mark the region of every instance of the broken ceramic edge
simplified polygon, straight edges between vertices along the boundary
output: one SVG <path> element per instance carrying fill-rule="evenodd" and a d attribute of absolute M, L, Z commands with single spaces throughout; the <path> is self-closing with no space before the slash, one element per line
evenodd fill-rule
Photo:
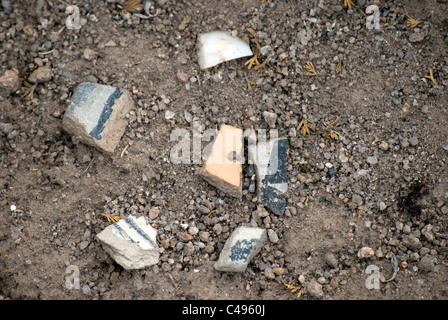
<path fill-rule="evenodd" d="M 227 61 L 253 55 L 249 45 L 245 41 L 226 32 L 218 31 L 212 31 L 214 32 L 203 33 L 198 35 L 197 49 L 198 51 L 198 61 L 201 70 L 207 69 Z"/>
<path fill-rule="evenodd" d="M 130 215 L 126 218 L 122 219 L 106 228 L 96 236 L 101 242 L 105 251 L 119 264 L 126 270 L 140 269 L 157 264 L 159 261 L 159 247 L 156 240 L 157 234 L 157 230 L 153 228 L 143 216 L 137 218 L 134 216 Z"/>
<path fill-rule="evenodd" d="M 259 202 L 276 214 L 281 215 L 284 213 L 286 205 L 286 195 L 288 188 L 287 163 L 287 157 L 289 146 L 289 142 L 287 138 L 271 139 L 266 142 L 260 142 L 257 144 L 250 144 L 248 150 L 250 159 L 255 164 L 257 179 L 257 197 Z"/>

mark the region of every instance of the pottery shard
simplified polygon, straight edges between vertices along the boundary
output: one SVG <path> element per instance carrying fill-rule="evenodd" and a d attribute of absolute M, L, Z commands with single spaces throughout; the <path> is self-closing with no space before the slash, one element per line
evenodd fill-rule
<path fill-rule="evenodd" d="M 93 83 L 84 82 L 78 85 L 75 89 L 63 118 L 63 126 L 64 130 L 73 135 L 79 137 L 80 141 L 95 147 L 107 153 L 113 153 L 121 138 L 125 130 L 128 123 L 126 115 L 135 105 L 131 93 L 126 90 L 109 86 Z"/>
<path fill-rule="evenodd" d="M 198 174 L 205 180 L 228 195 L 238 198 L 242 198 L 242 174 L 243 130 L 227 125 L 222 125 L 211 149 L 210 153 L 206 162 Z"/>
<path fill-rule="evenodd" d="M 157 230 L 153 228 L 149 225 L 144 217 L 137 218 L 131 215 L 124 219 L 107 227 L 95 237 L 102 243 L 102 245 L 105 251 L 110 254 L 112 258 L 126 270 L 140 269 L 157 264 L 159 261 L 159 248 L 157 242 Z"/>

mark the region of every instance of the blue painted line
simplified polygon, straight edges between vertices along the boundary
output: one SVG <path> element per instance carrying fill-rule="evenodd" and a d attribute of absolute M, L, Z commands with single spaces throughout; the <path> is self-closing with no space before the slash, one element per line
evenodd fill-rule
<path fill-rule="evenodd" d="M 113 111 L 113 107 L 115 103 L 115 100 L 119 99 L 122 95 L 123 94 L 119 88 L 118 88 L 111 94 L 106 102 L 100 117 L 96 126 L 91 130 L 90 135 L 98 140 L 102 139 L 101 133 L 103 132 L 106 123 Z"/>
<path fill-rule="evenodd" d="M 158 247 L 157 244 L 155 244 L 143 230 L 136 224 L 135 225 L 134 221 L 129 217 L 125 219 L 125 223 L 126 222 L 130 225 L 131 225 L 134 230 L 147 241 L 148 241 L 153 248 L 157 248 Z"/>

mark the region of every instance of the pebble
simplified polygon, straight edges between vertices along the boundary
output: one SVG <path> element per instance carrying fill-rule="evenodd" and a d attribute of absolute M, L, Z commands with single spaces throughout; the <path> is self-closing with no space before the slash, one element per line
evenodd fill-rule
<path fill-rule="evenodd" d="M 150 219 L 153 220 L 157 218 L 159 216 L 160 212 L 159 208 L 158 207 L 154 207 L 150 209 L 148 214 Z"/>
<path fill-rule="evenodd" d="M 409 140 L 409 143 L 413 146 L 417 146 L 418 144 L 418 138 L 414 136 L 415 137 L 411 137 Z"/>
<path fill-rule="evenodd" d="M 2 73 L 1 71 L 0 74 L 0 95 L 6 97 L 18 90 L 20 86 L 20 82 L 18 73 L 16 71 L 12 70 L 7 70 Z"/>
<path fill-rule="evenodd" d="M 427 272 L 434 271 L 435 263 L 434 264 L 434 259 L 433 257 L 429 255 L 424 255 L 426 256 L 422 257 L 418 264 L 418 267 L 419 269 Z"/>
<path fill-rule="evenodd" d="M 340 159 L 341 163 L 347 163 L 349 159 L 348 158 L 345 154 L 341 153 L 339 156 L 339 161 Z"/>
<path fill-rule="evenodd" d="M 389 148 L 389 144 L 387 142 L 383 141 L 382 141 L 379 146 L 379 148 L 383 150 L 383 151 L 387 151 Z"/>
<path fill-rule="evenodd" d="M 410 226 L 406 224 L 406 225 L 403 226 L 403 233 L 408 234 L 412 233 L 411 232 L 411 228 Z"/>
<path fill-rule="evenodd" d="M 285 268 L 277 267 L 275 268 L 272 269 L 272 270 L 276 275 L 280 276 L 286 274 L 286 270 Z"/>
<path fill-rule="evenodd" d="M 50 66 L 42 66 L 33 71 L 28 78 L 28 81 L 32 83 L 44 83 L 50 81 L 52 77 L 52 70 Z"/>
<path fill-rule="evenodd" d="M 402 244 L 406 247 L 412 250 L 417 250 L 421 248 L 422 247 L 422 243 L 420 241 L 416 236 L 412 235 L 406 235 L 408 236 L 404 236 L 402 240 Z M 403 230 L 404 232 L 404 229 Z"/>
<path fill-rule="evenodd" d="M 324 257 L 325 261 L 330 267 L 335 268 L 338 266 L 338 261 L 334 254 L 330 252 L 327 252 Z"/>
<path fill-rule="evenodd" d="M 271 129 L 275 128 L 276 124 L 275 125 L 277 118 L 277 114 L 276 114 L 272 112 L 264 111 L 263 114 L 264 119 Z"/>
<path fill-rule="evenodd" d="M 373 165 L 377 164 L 378 160 L 376 156 L 371 156 L 367 157 L 366 161 L 371 165 Z"/>
<path fill-rule="evenodd" d="M 89 246 L 90 242 L 88 241 L 82 241 L 79 246 L 80 246 L 80 249 L 83 250 Z"/>
<path fill-rule="evenodd" d="M 178 69 L 177 76 L 178 80 L 185 83 L 188 82 L 189 78 L 189 75 L 186 73 L 179 70 Z"/>
<path fill-rule="evenodd" d="M 173 119 L 176 114 L 174 114 L 176 113 L 170 110 L 167 110 L 165 113 L 165 119 L 168 120 Z"/>
<path fill-rule="evenodd" d="M 379 210 L 382 211 L 386 209 L 387 207 L 387 206 L 384 202 L 380 202 L 379 205 Z"/>
<path fill-rule="evenodd" d="M 179 233 L 178 237 L 180 241 L 185 242 L 191 241 L 193 239 L 193 235 L 190 234 L 186 232 L 183 232 Z"/>
<path fill-rule="evenodd" d="M 268 235 L 268 239 L 269 237 L 270 242 L 275 243 L 277 243 L 279 240 L 279 238 L 276 232 L 272 229 L 268 229 L 267 233 Z"/>
<path fill-rule="evenodd" d="M 412 32 L 409 37 L 409 41 L 413 43 L 417 42 L 421 42 L 425 38 L 425 34 L 422 32 Z"/>
<path fill-rule="evenodd" d="M 195 249 L 193 243 L 191 242 L 187 242 L 189 243 L 186 243 L 183 249 L 183 254 L 186 256 L 190 256 L 194 253 Z"/>
<path fill-rule="evenodd" d="M 193 227 L 190 227 L 188 231 L 189 233 L 189 234 L 193 235 L 193 236 L 198 234 L 199 233 L 199 229 L 195 226 L 191 226 Z"/>
<path fill-rule="evenodd" d="M 359 206 L 360 205 L 362 204 L 363 200 L 363 199 L 360 195 L 356 194 L 355 193 L 352 197 L 352 202 Z"/>
<path fill-rule="evenodd" d="M 88 60 L 89 61 L 93 60 L 93 59 L 97 58 L 97 52 L 89 48 L 85 48 L 87 49 L 84 49 L 83 54 L 84 59 Z"/>
<path fill-rule="evenodd" d="M 83 293 L 87 295 L 88 294 L 89 294 L 91 290 L 88 284 L 87 284 L 83 286 L 82 291 Z"/>
<path fill-rule="evenodd" d="M 319 283 L 314 279 L 313 279 L 308 283 L 307 287 L 306 287 L 308 292 L 311 296 L 316 298 L 319 299 L 323 298 L 324 294 L 323 289 L 321 284 Z"/>
<path fill-rule="evenodd" d="M 372 248 L 368 247 L 363 247 L 358 251 L 357 255 L 360 259 L 369 258 L 375 255 L 375 251 Z"/>

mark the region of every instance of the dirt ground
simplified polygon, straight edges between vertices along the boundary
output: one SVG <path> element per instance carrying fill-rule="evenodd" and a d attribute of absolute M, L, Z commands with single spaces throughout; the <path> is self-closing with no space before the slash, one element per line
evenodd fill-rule
<path fill-rule="evenodd" d="M 353 1 L 358 6 L 349 8 L 337 0 L 271 1 L 191 1 L 153 0 L 148 20 L 121 10 L 119 1 L 3 1 L 0 10 L 0 74 L 15 69 L 20 75 L 19 89 L 13 92 L 0 91 L 0 299 L 248 299 L 308 300 L 313 299 L 448 299 L 448 3 L 442 0 L 378 1 L 380 29 L 368 28 L 364 10 L 375 1 Z M 244 165 L 243 199 L 236 200 L 220 192 L 197 175 L 200 164 L 172 164 L 169 152 L 177 142 L 169 138 L 175 128 L 191 130 L 195 122 L 205 130 L 226 123 L 240 128 L 269 129 L 262 112 L 276 113 L 279 136 L 289 137 L 287 209 L 283 215 L 270 214 L 262 219 L 252 213 L 257 210 L 256 194 L 252 190 L 253 167 Z M 62 119 L 74 87 L 87 80 L 131 90 L 137 105 L 129 114 L 129 124 L 114 154 L 109 156 L 76 140 L 63 130 Z M 141 270 L 127 271 L 113 261 L 94 237 L 110 224 L 102 213 L 148 217 L 153 208 L 160 209 L 150 222 L 157 229 L 162 258 L 157 265 Z M 259 227 L 270 229 L 279 237 L 270 239 L 243 273 L 216 272 L 213 267 L 225 242 L 235 228 L 255 221 Z M 226 62 L 210 69 L 200 70 L 197 60 L 196 41 L 198 34 L 215 30 L 233 32 L 248 41 L 261 66 L 248 68 L 249 57 Z M 79 30 L 64 28 L 67 4 L 77 5 L 85 22 Z M 33 86 L 28 77 L 38 66 L 51 66 L 51 77 Z M 79 287 L 71 288 L 66 283 L 79 270 Z M 306 63 L 313 62 L 317 75 L 307 75 Z M 309 134 L 302 135 L 301 120 L 308 119 Z M 364 247 L 373 252 L 364 258 L 357 253 Z M 396 257 L 399 270 L 394 276 L 392 261 Z M 377 279 L 371 268 L 377 269 L 384 282 Z M 175 112 L 174 118 L 166 119 L 166 111 Z M 421 23 L 412 25 L 411 17 Z"/>

